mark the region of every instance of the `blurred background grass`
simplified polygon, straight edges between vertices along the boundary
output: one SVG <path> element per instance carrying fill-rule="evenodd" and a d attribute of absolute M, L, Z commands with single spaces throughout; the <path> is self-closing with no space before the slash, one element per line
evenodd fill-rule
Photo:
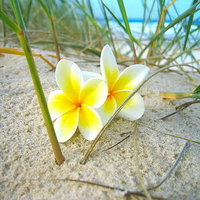
<path fill-rule="evenodd" d="M 20 0 L 20 4 L 28 35 L 32 47 L 38 47 L 44 49 L 53 50 L 57 52 L 57 58 L 59 55 L 59 49 L 66 57 L 70 54 L 65 52 L 66 47 L 71 47 L 78 52 L 100 56 L 101 49 L 105 44 L 109 44 L 112 48 L 120 63 L 126 65 L 133 63 L 143 63 L 149 66 L 155 66 L 162 67 L 168 65 L 182 67 L 183 65 L 193 68 L 199 71 L 200 67 L 199 62 L 200 57 L 197 52 L 200 50 L 200 9 L 199 7 L 200 1 L 195 0 L 191 1 L 191 5 L 180 13 L 176 3 L 179 1 L 153 0 L 149 2 L 146 0 L 141 1 L 142 7 L 142 18 L 138 21 L 134 21 L 127 15 L 126 6 L 123 0 L 113 0 L 114 8 L 105 3 L 101 0 L 96 1 L 99 5 L 98 15 L 95 14 L 94 1 L 88 0 L 59 0 L 55 1 L 51 0 L 47 1 L 43 0 Z M 16 35 L 1 22 L 1 41 L 3 46 L 9 43 L 16 45 L 18 44 Z M 7 0 L 1 0 L 1 9 L 14 20 L 14 16 L 10 2 Z M 133 0 L 132 5 L 133 9 L 132 12 L 138 12 Z M 117 6 L 119 13 L 114 12 Z M 173 10 L 173 15 L 171 14 L 170 9 Z"/>

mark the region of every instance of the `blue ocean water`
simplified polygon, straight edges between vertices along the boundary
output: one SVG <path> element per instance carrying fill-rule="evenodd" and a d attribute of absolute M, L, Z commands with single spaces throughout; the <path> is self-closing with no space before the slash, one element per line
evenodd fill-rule
<path fill-rule="evenodd" d="M 142 20 L 132 19 L 129 21 L 130 28 L 134 37 L 137 38 L 141 36 L 142 33 L 143 35 L 143 37 L 147 37 L 146 38 L 147 39 L 152 35 L 155 33 L 157 26 L 157 20 L 152 20 L 154 21 L 148 22 L 143 28 L 143 24 Z M 181 35 L 185 34 L 187 24 L 183 25 L 182 23 L 179 23 L 177 24 L 166 31 L 164 35 L 167 38 L 171 38 L 180 30 L 179 34 Z M 199 38 L 200 40 L 200 22 L 196 22 L 191 26 L 191 30 L 199 29 L 197 31 L 193 31 L 195 32 L 189 37 L 194 38 Z M 114 32 L 114 34 L 118 34 L 123 32 L 122 29 L 115 20 L 111 20 L 109 23 L 110 23 L 111 28 Z M 164 27 L 166 27 L 171 23 L 170 21 L 166 21 L 164 24 Z M 124 21 L 120 20 L 122 23 L 123 25 L 123 22 Z M 143 30 L 143 33 L 142 32 Z"/>

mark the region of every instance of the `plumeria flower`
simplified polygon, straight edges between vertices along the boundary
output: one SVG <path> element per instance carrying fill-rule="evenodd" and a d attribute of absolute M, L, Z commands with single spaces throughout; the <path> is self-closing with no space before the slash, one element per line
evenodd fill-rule
<path fill-rule="evenodd" d="M 108 92 L 106 83 L 102 79 L 96 78 L 91 78 L 85 82 L 83 80 L 83 76 L 80 69 L 76 64 L 71 61 L 61 60 L 57 65 L 55 75 L 57 84 L 60 90 L 56 90 L 50 93 L 48 101 L 48 105 L 51 117 L 54 122 L 54 126 L 57 137 L 59 142 L 64 142 L 70 139 L 73 135 L 78 127 L 82 135 L 88 140 L 93 140 L 97 135 L 103 126 L 102 121 L 99 115 L 95 109 L 101 106 L 105 101 L 107 97 Z"/>
<path fill-rule="evenodd" d="M 101 71 L 103 78 L 107 84 L 108 88 L 108 93 L 107 98 L 103 106 L 97 109 L 102 118 L 103 122 L 106 123 L 116 110 L 125 100 L 131 93 L 137 89 L 139 85 L 143 82 L 149 72 L 149 68 L 147 66 L 139 64 L 132 65 L 128 67 L 120 73 L 119 72 L 115 57 L 110 48 L 107 44 L 103 49 L 101 55 L 100 62 L 101 66 Z M 127 103 L 119 113 L 118 115 L 126 119 L 131 121 L 139 119 L 143 114 L 145 109 L 143 100 L 140 94 L 136 93 Z"/>

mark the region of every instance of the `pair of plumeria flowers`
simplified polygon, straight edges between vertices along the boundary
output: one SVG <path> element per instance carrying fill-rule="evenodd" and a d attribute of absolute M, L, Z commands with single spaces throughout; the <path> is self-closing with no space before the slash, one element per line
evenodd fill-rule
<path fill-rule="evenodd" d="M 119 74 L 117 63 L 109 45 L 106 45 L 102 51 L 100 61 L 101 73 L 102 75 L 90 72 L 81 72 L 80 68 L 72 61 L 62 60 L 57 64 L 55 75 L 57 84 L 60 90 L 56 90 L 50 93 L 48 101 L 48 106 L 52 120 L 53 120 L 56 134 L 59 142 L 65 142 L 73 136 L 78 126 L 78 128 L 86 140 L 94 140 L 104 125 L 106 123 L 116 110 L 126 99 L 144 80 L 149 72 L 149 68 L 140 64 L 129 66 Z M 144 103 L 142 98 L 137 92 L 127 103 L 119 113 L 118 115 L 128 120 L 134 121 L 140 118 L 144 112 Z"/>

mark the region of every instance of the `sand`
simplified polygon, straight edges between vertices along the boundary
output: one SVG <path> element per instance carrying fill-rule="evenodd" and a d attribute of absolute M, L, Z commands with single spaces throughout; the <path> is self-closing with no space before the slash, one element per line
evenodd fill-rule
<path fill-rule="evenodd" d="M 190 99 L 179 100 L 171 102 L 162 99 L 159 92 L 185 92 L 194 90 L 195 86 L 199 84 L 200 80 L 199 74 L 190 72 L 190 74 L 195 80 L 191 81 L 184 75 L 172 72 L 160 73 L 145 84 L 140 91 L 144 98 L 146 110 L 142 118 L 138 121 L 137 140 L 137 149 L 134 143 L 134 132 L 135 123 L 116 117 L 109 126 L 84 166 L 79 163 L 92 142 L 84 140 L 78 130 L 71 139 L 60 146 L 66 161 L 60 166 L 56 165 L 52 150 L 30 76 L 25 57 L 13 55 L 6 55 L 0 58 L 0 130 L 1 142 L 0 146 L 1 164 L 0 199 L 5 200 L 18 199 L 49 200 L 60 199 L 96 199 L 100 200 L 127 199 L 146 199 L 135 195 L 125 196 L 126 191 L 141 191 L 140 183 L 136 172 L 137 166 L 133 153 L 137 150 L 140 171 L 146 187 L 153 186 L 161 181 L 176 160 L 186 141 L 162 134 L 165 133 L 200 141 L 200 128 L 199 123 L 200 117 L 199 104 L 193 105 L 181 112 L 164 120 L 156 120 L 175 111 L 175 107 Z M 151 196 L 166 199 L 189 199 L 194 200 L 200 198 L 200 145 L 192 142 L 184 153 L 180 162 L 173 172 L 169 179 L 158 188 L 150 191 Z M 46 98 L 50 92 L 58 88 L 55 82 L 54 71 L 50 71 L 50 67 L 39 58 L 35 58 L 36 63 Z M 79 63 L 80 69 L 99 72 L 100 68 L 91 63 Z M 73 179 L 101 184 L 120 189 L 113 189 L 68 180 Z M 108 148 L 126 138 L 123 142 L 108 150 Z M 71 57 L 71 61 L 77 61 L 77 58 Z M 55 64 L 55 58 L 48 58 Z M 151 69 L 152 74 L 156 69 Z M 48 52 L 42 52 L 45 56 Z"/>

